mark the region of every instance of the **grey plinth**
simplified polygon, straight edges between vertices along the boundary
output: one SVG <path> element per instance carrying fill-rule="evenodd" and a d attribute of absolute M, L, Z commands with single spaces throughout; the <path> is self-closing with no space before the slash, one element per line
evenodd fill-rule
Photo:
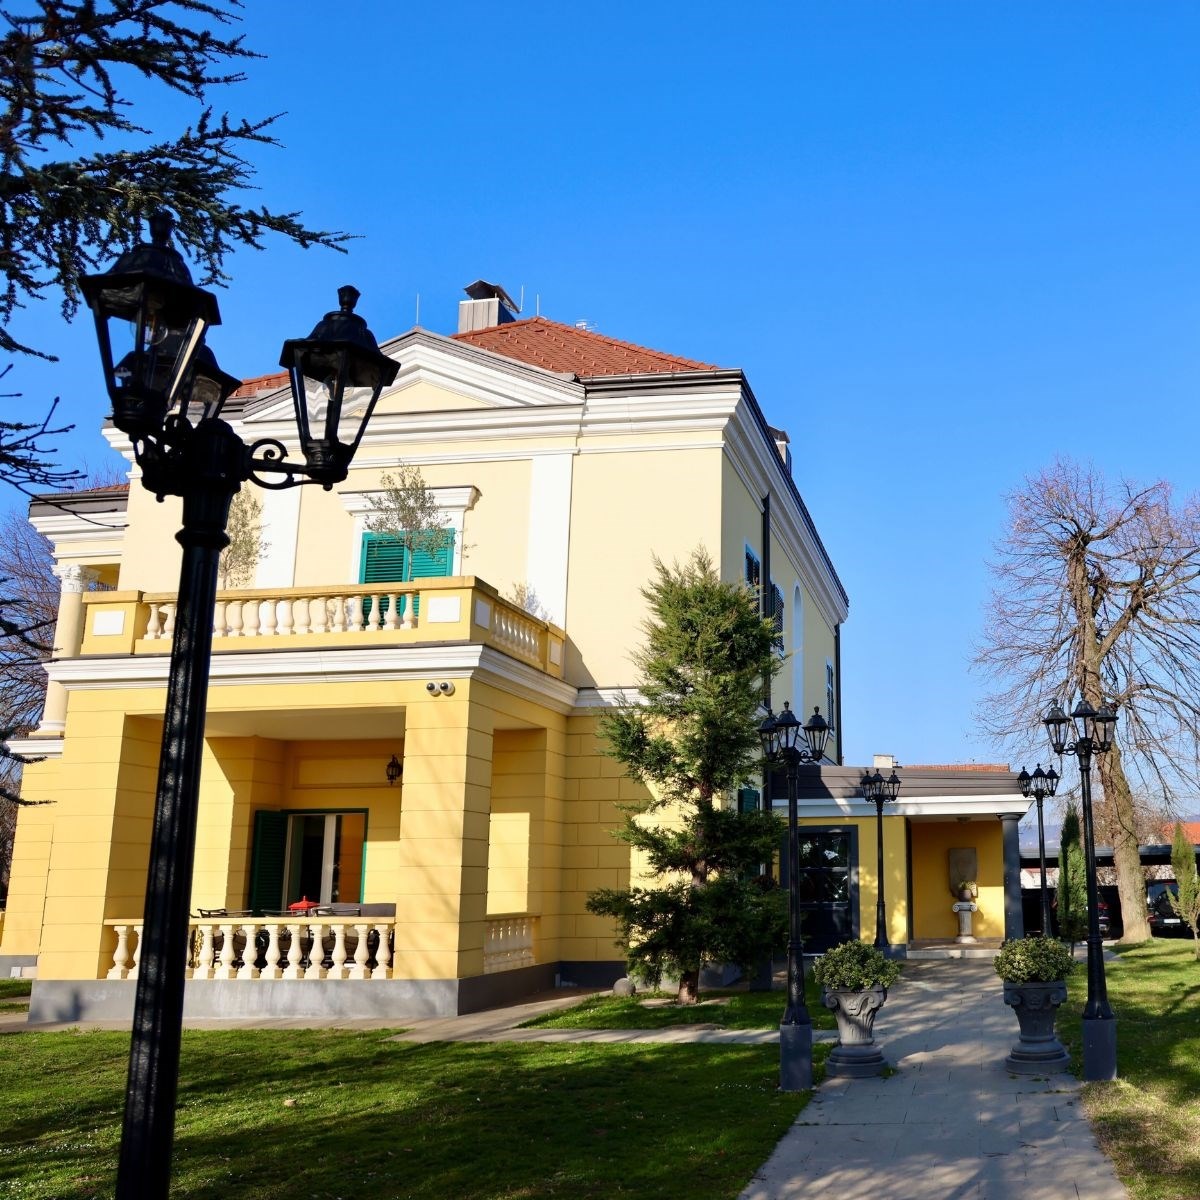
<path fill-rule="evenodd" d="M 966 944 L 973 943 L 977 940 L 972 933 L 972 926 L 973 914 L 979 909 L 975 902 L 960 902 L 955 903 L 951 908 L 958 918 L 959 934 L 955 939 L 955 943 Z"/>
<path fill-rule="evenodd" d="M 783 1092 L 792 1092 L 807 1090 L 812 1087 L 812 1024 L 781 1024 L 779 1029 L 780 1039 L 780 1087 Z"/>
<path fill-rule="evenodd" d="M 1020 1036 L 1005 1062 L 1007 1069 L 1015 1074 L 1039 1075 L 1069 1070 L 1069 1055 L 1055 1033 L 1056 1010 L 1067 998 L 1066 984 L 1062 981 L 1031 983 L 1015 983 L 1005 982 L 1003 992 L 1004 1003 L 1014 1008 L 1020 1027 Z"/>
<path fill-rule="evenodd" d="M 865 991 L 850 991 L 826 990 L 822 996 L 823 1004 L 834 1012 L 840 1038 L 827 1059 L 826 1070 L 829 1075 L 856 1078 L 879 1076 L 888 1065 L 873 1036 L 874 1021 L 887 996 L 886 989 L 879 987 Z"/>

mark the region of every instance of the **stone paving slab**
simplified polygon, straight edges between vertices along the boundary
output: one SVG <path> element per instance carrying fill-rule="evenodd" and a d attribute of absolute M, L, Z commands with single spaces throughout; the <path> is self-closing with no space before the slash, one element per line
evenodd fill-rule
<path fill-rule="evenodd" d="M 1002 1001 L 1001 986 L 988 962 L 909 963 L 877 1019 L 876 1036 L 897 1073 L 887 1078 L 826 1080 L 739 1200 L 791 1200 L 798 1197 L 861 1200 L 1128 1200 L 1128 1194 L 1097 1144 L 1081 1105 L 1080 1083 L 1071 1076 L 1013 1077 L 1001 1065 L 1017 1035 L 1016 1019 Z"/>

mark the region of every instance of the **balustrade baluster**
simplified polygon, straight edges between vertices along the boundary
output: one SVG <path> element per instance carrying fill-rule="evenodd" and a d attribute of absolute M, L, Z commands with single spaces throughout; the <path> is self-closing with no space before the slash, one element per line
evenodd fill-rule
<path fill-rule="evenodd" d="M 265 954 L 265 963 L 260 976 L 269 979 L 278 979 L 282 977 L 282 969 L 280 961 L 282 951 L 280 933 L 280 925 L 275 922 L 270 922 L 265 925 L 268 937 L 268 943 Z"/>
<path fill-rule="evenodd" d="M 193 977 L 203 979 L 210 979 L 214 977 L 213 967 L 215 955 L 214 936 L 214 925 L 210 922 L 206 922 L 199 926 L 201 933 L 201 944 L 197 959 L 197 966 Z"/>
<path fill-rule="evenodd" d="M 226 612 L 229 637 L 241 637 L 244 622 L 243 613 L 246 602 L 239 600 L 231 600 L 226 603 Z"/>
<path fill-rule="evenodd" d="M 328 600 L 324 597 L 314 597 L 309 604 L 309 612 L 310 628 L 313 633 L 324 633 L 327 627 L 328 617 Z"/>
<path fill-rule="evenodd" d="M 341 596 L 330 599 L 331 627 L 331 632 L 342 632 L 346 630 L 347 607 L 347 599 Z"/>
<path fill-rule="evenodd" d="M 256 964 L 258 949 L 257 943 L 258 929 L 257 923 L 250 923 L 241 926 L 245 940 L 242 952 L 242 964 L 236 973 L 236 978 L 248 980 L 259 979 L 260 972 Z"/>
<path fill-rule="evenodd" d="M 292 607 L 294 627 L 293 632 L 298 635 L 309 633 L 310 623 L 310 599 L 303 597 L 292 600 Z"/>
<path fill-rule="evenodd" d="M 231 979 L 236 978 L 236 970 L 234 963 L 236 958 L 234 942 L 234 926 L 230 924 L 221 924 L 219 928 L 222 939 L 222 945 L 219 954 L 219 966 L 214 970 L 213 977 L 219 979 Z"/>
<path fill-rule="evenodd" d="M 328 976 L 335 979 L 347 979 L 347 970 L 346 965 L 347 952 L 344 923 L 339 922 L 333 926 L 334 936 L 334 944 L 331 957 L 332 963 Z"/>
<path fill-rule="evenodd" d="M 413 629 L 415 626 L 415 612 L 417 592 L 415 590 L 403 593 L 403 617 L 400 628 L 405 629 Z"/>
<path fill-rule="evenodd" d="M 367 942 L 367 937 L 369 926 L 365 924 L 353 924 L 358 938 L 354 956 L 354 966 L 348 971 L 348 978 L 355 979 L 371 979 L 371 972 L 367 966 L 369 958 L 369 950 Z"/>
<path fill-rule="evenodd" d="M 140 960 L 142 948 L 142 937 L 143 927 L 142 923 L 137 923 L 134 927 L 134 943 L 133 966 L 129 973 L 128 978 L 133 979 L 137 979 L 140 966 Z"/>
<path fill-rule="evenodd" d="M 227 602 L 223 600 L 217 600 L 214 605 L 213 624 L 213 636 L 218 637 L 225 636 L 227 632 L 226 610 Z"/>
<path fill-rule="evenodd" d="M 172 640 L 174 631 L 176 615 L 176 604 L 173 602 L 168 602 L 163 605 L 165 617 L 161 637 L 166 640 Z"/>
<path fill-rule="evenodd" d="M 260 619 L 260 600 L 249 600 L 243 606 L 244 637 L 256 637 L 259 633 Z"/>
<path fill-rule="evenodd" d="M 278 613 L 279 601 L 270 600 L 264 603 L 261 615 L 262 619 L 260 631 L 260 636 L 275 637 L 278 626 Z"/>
<path fill-rule="evenodd" d="M 160 639 L 163 623 L 162 610 L 158 604 L 151 602 L 149 606 L 149 616 L 146 634 L 147 640 L 156 640 Z"/>
<path fill-rule="evenodd" d="M 292 634 L 295 622 L 293 608 L 293 600 L 284 598 L 279 604 L 278 636 L 288 636 Z"/>
<path fill-rule="evenodd" d="M 369 631 L 377 631 L 381 628 L 382 620 L 382 596 L 378 594 L 370 596 L 370 613 L 366 622 L 366 629 Z"/>
<path fill-rule="evenodd" d="M 130 927 L 126 925 L 116 925 L 117 944 L 114 953 L 112 966 L 107 973 L 107 978 L 116 980 L 125 979 L 128 975 L 128 960 L 129 950 L 128 946 Z"/>
<path fill-rule="evenodd" d="M 310 924 L 308 928 L 310 934 L 309 963 L 305 978 L 322 980 L 326 978 L 327 972 L 324 966 L 324 948 L 323 941 L 325 926 L 321 924 Z"/>
<path fill-rule="evenodd" d="M 376 951 L 376 967 L 374 971 L 374 978 L 391 978 L 392 949 L 390 940 L 392 927 L 390 923 L 381 923 L 376 923 L 374 927 L 378 935 L 378 943 Z"/>
<path fill-rule="evenodd" d="M 283 979 L 305 979 L 305 972 L 302 962 L 302 944 L 301 933 L 302 925 L 298 923 L 288 923 L 286 927 L 290 936 L 290 940 L 288 964 L 283 973 Z"/>
<path fill-rule="evenodd" d="M 384 614 L 383 627 L 388 630 L 395 630 L 398 625 L 398 601 L 399 597 L 403 593 L 389 593 L 386 598 L 386 613 Z"/>

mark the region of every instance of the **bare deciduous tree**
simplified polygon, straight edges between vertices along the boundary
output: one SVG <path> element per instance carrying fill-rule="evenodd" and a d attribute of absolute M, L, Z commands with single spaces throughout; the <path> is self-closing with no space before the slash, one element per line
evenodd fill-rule
<path fill-rule="evenodd" d="M 0 895 L 6 894 L 18 806 L 31 802 L 20 798 L 18 792 L 24 759 L 6 749 L 5 739 L 34 729 L 40 717 L 45 697 L 47 677 L 42 665 L 48 657 L 58 609 L 59 582 L 50 569 L 53 562 L 51 546 L 20 513 L 12 512 L 0 521 L 0 739 Z"/>
<path fill-rule="evenodd" d="M 1200 740 L 1200 506 L 1194 498 L 1177 505 L 1169 483 L 1109 485 L 1095 469 L 1060 460 L 1009 498 L 1010 524 L 992 567 L 996 582 L 976 665 L 995 680 L 980 712 L 986 729 L 1000 741 L 1023 750 L 1044 746 L 1040 720 L 1054 699 L 1070 708 L 1079 696 L 1094 706 L 1115 702 L 1121 715 L 1116 746 L 1096 761 L 1114 851 L 1126 941 L 1149 937 L 1138 843 L 1139 825 L 1130 779 L 1170 804 L 1178 789 L 1197 783 Z"/>

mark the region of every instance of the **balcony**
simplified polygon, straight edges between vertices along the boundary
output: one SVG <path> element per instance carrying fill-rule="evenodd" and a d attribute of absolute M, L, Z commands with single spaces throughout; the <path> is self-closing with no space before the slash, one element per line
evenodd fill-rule
<path fill-rule="evenodd" d="M 406 647 L 433 644 L 483 644 L 560 680 L 563 674 L 565 632 L 525 612 L 475 576 L 383 583 L 300 588 L 230 590 L 218 593 L 213 629 L 213 654 L 307 649 Z M 176 611 L 176 594 L 111 591 L 85 594 L 81 656 L 165 655 L 169 653 Z"/>

